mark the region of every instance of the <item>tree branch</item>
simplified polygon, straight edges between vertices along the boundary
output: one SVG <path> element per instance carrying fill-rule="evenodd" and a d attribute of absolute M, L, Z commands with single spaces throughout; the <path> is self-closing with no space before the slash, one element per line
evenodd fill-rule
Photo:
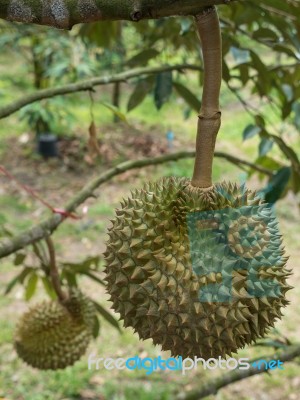
<path fill-rule="evenodd" d="M 178 15 L 195 15 L 202 11 L 204 7 L 221 4 L 227 4 L 233 0 L 124 0 L 21 0 L 1 0 L 0 5 L 0 18 L 12 21 L 47 25 L 63 29 L 71 29 L 74 24 L 103 20 L 123 20 L 138 21 L 144 19 L 153 19 Z"/>
<path fill-rule="evenodd" d="M 245 370 L 237 369 L 231 372 L 225 374 L 217 378 L 208 380 L 204 385 L 198 389 L 187 393 L 181 394 L 177 396 L 177 400 L 199 400 L 204 398 L 210 395 L 216 394 L 220 389 L 229 385 L 233 383 L 255 375 L 260 374 L 266 372 L 263 367 L 259 369 L 251 365 L 249 369 Z M 270 362 L 272 360 L 276 360 L 280 359 L 280 361 L 285 362 L 291 361 L 300 356 L 300 345 L 294 345 L 296 346 L 291 346 L 285 351 L 281 353 L 277 353 L 272 356 L 261 357 L 259 358 L 267 361 L 265 362 Z M 252 364 L 253 360 L 249 362 Z"/>
<path fill-rule="evenodd" d="M 195 156 L 195 151 L 183 151 L 154 158 L 129 161 L 124 162 L 108 170 L 95 178 L 90 182 L 69 201 L 65 208 L 66 212 L 69 213 L 74 212 L 79 205 L 85 202 L 88 198 L 92 197 L 95 190 L 104 183 L 110 180 L 114 177 L 132 169 L 140 168 L 152 165 L 156 165 L 171 161 L 175 161 L 186 158 L 191 158 Z M 0 259 L 9 255 L 27 246 L 52 234 L 52 233 L 65 219 L 61 214 L 55 214 L 39 224 L 24 232 L 12 238 L 6 238 L 0 242 Z M 238 166 L 244 165 L 272 177 L 272 171 L 235 157 L 222 152 L 215 152 L 215 157 L 223 158 Z"/>
<path fill-rule="evenodd" d="M 199 114 L 196 144 L 196 155 L 193 175 L 191 185 L 200 188 L 208 188 L 212 186 L 212 169 L 216 139 L 221 125 L 221 115 L 219 101 L 222 78 L 222 44 L 220 24 L 216 8 L 211 7 L 195 17 L 197 29 L 201 40 L 203 57 L 204 69 L 203 96 L 202 94 L 201 110 Z"/>
<path fill-rule="evenodd" d="M 66 294 L 62 289 L 61 285 L 60 278 L 56 262 L 56 258 L 55 249 L 53 242 L 50 236 L 47 236 L 45 239 L 47 246 L 49 254 L 49 265 L 50 275 L 53 287 L 57 295 L 58 299 L 62 302 L 63 302 L 67 299 L 67 295 Z"/>
<path fill-rule="evenodd" d="M 199 66 L 186 64 L 179 64 L 179 65 L 156 67 L 137 68 L 114 75 L 94 78 L 76 83 L 54 88 L 39 90 L 29 95 L 27 95 L 8 105 L 0 108 L 0 119 L 7 117 L 24 107 L 32 103 L 45 99 L 61 95 L 65 95 L 82 91 L 86 91 L 93 90 L 94 87 L 118 82 L 122 82 L 144 75 L 149 75 L 169 71 L 181 71 L 186 69 L 199 71 L 203 69 Z"/>

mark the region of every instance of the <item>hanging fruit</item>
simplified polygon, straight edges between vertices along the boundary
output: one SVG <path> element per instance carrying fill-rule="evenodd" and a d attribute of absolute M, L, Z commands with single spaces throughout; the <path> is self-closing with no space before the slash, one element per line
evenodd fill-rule
<path fill-rule="evenodd" d="M 213 358 L 220 356 L 225 357 L 266 334 L 268 330 L 282 314 L 280 310 L 288 304 L 284 294 L 291 288 L 286 282 L 289 272 L 286 268 L 286 260 L 276 221 L 271 208 L 253 192 L 233 183 L 212 184 L 212 167 L 215 144 L 221 121 L 219 101 L 222 73 L 222 59 L 220 25 L 215 7 L 210 7 L 195 18 L 202 44 L 205 76 L 204 81 L 202 104 L 199 116 L 194 173 L 192 179 L 170 177 L 146 184 L 143 188 L 134 190 L 129 198 L 124 200 L 109 231 L 109 238 L 105 254 L 107 289 L 113 303 L 113 309 L 121 315 L 125 327 L 133 327 L 141 339 L 152 339 L 155 345 L 161 345 L 163 350 L 170 350 L 173 356 Z"/>

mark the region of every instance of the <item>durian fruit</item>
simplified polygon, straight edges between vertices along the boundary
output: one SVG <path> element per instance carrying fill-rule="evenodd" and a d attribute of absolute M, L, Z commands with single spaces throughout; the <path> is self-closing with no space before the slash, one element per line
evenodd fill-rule
<path fill-rule="evenodd" d="M 206 7 L 195 19 L 201 40 L 204 65 L 204 78 L 202 102 L 198 122 L 195 165 L 192 179 L 182 178 L 164 178 L 157 182 L 146 184 L 142 189 L 133 191 L 131 196 L 123 202 L 110 229 L 105 255 L 107 289 L 113 303 L 113 309 L 119 313 L 125 327 L 132 326 L 142 339 L 151 339 L 164 350 L 170 350 L 173 356 L 212 358 L 225 357 L 266 334 L 275 321 L 282 316 L 281 309 L 289 303 L 284 296 L 290 288 L 286 281 L 289 275 L 281 239 L 272 210 L 255 193 L 230 183 L 212 184 L 212 167 L 215 144 L 221 121 L 221 113 L 219 109 L 219 98 L 222 76 L 222 51 L 220 25 L 215 7 Z"/>
<path fill-rule="evenodd" d="M 72 289 L 69 296 L 64 302 L 52 301 L 45 301 L 36 305 L 23 315 L 16 329 L 14 341 L 15 348 L 19 357 L 28 364 L 33 367 L 43 370 L 50 370 L 63 369 L 74 364 L 86 351 L 92 337 L 94 323 L 95 321 L 95 311 L 93 303 L 77 289 Z"/>
<path fill-rule="evenodd" d="M 219 183 L 206 190 L 192 186 L 189 179 L 169 177 L 145 185 L 142 189 L 133 191 L 132 196 L 123 201 L 121 208 L 116 211 L 116 217 L 110 230 L 105 254 L 107 289 L 113 303 L 113 309 L 121 315 L 125 327 L 133 327 L 141 339 L 151 338 L 156 345 L 161 345 L 163 350 L 170 350 L 173 356 L 213 358 L 220 356 L 224 357 L 265 335 L 268 330 L 281 315 L 281 308 L 289 304 L 284 295 L 290 287 L 286 282 L 289 272 L 285 267 L 287 259 L 284 255 L 282 242 L 272 210 L 253 192 L 231 183 Z"/>

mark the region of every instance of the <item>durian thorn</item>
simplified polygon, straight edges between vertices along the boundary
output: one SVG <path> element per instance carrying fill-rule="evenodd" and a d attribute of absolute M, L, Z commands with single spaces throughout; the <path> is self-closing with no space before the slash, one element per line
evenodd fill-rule
<path fill-rule="evenodd" d="M 212 165 L 216 138 L 221 124 L 221 113 L 219 109 L 219 100 L 222 77 L 222 49 L 220 25 L 218 15 L 215 7 L 209 7 L 202 13 L 195 17 L 198 30 L 202 44 L 202 48 L 204 65 L 204 82 L 203 89 L 202 104 L 198 121 L 198 128 L 196 144 L 196 155 L 193 178 L 191 182 L 192 186 L 203 188 L 208 188 L 212 186 Z"/>
<path fill-rule="evenodd" d="M 61 285 L 60 278 L 56 262 L 56 256 L 54 244 L 50 236 L 46 236 L 45 241 L 48 249 L 49 257 L 49 268 L 50 276 L 52 283 L 54 289 L 61 303 L 64 303 L 68 298 L 67 294 L 63 291 Z"/>

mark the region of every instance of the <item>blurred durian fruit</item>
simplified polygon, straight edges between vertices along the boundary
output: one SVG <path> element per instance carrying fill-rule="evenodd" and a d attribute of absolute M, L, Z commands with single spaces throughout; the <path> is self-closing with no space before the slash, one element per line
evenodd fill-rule
<path fill-rule="evenodd" d="M 72 289 L 67 298 L 63 301 L 45 301 L 37 304 L 24 314 L 20 320 L 15 331 L 14 344 L 16 350 L 19 357 L 29 365 L 42 370 L 52 370 L 63 369 L 72 365 L 84 355 L 91 340 L 93 335 L 93 329 L 95 321 L 95 309 L 92 301 L 77 289 Z"/>

